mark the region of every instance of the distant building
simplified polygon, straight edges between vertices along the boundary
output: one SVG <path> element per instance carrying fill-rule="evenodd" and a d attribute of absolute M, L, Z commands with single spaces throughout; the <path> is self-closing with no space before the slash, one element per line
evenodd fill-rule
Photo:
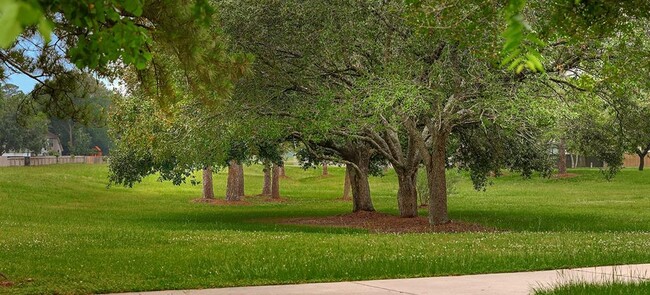
<path fill-rule="evenodd" d="M 46 135 L 47 142 L 46 144 L 46 148 L 44 148 L 40 153 L 44 155 L 49 154 L 58 155 L 62 155 L 63 151 L 63 149 L 59 136 L 53 133 L 48 131 Z"/>

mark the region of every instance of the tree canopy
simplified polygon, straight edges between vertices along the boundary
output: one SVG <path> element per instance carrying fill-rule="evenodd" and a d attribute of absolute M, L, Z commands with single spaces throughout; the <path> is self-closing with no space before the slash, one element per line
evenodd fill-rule
<path fill-rule="evenodd" d="M 620 168 L 623 151 L 647 155 L 650 145 L 647 124 L 650 62 L 648 1 L 439 1 L 417 0 L 393 1 L 244 0 L 139 2 L 114 0 L 88 4 L 71 1 L 26 2 L 3 0 L 10 5 L 3 9 L 0 23 L 11 23 L 0 31 L 0 55 L 5 71 L 22 73 L 40 81 L 32 96 L 51 112 L 79 104 L 60 94 L 88 73 L 126 82 L 126 95 L 115 100 L 110 121 L 112 136 L 117 142 L 111 163 L 111 182 L 132 185 L 153 172 L 177 184 L 185 181 L 195 170 L 224 167 L 254 161 L 282 164 L 282 143 L 288 141 L 301 147 L 300 155 L 306 164 L 328 161 L 345 164 L 353 189 L 353 211 L 374 211 L 367 178 L 381 166 L 389 164 L 398 176 L 397 207 L 402 217 L 418 216 L 416 183 L 419 169 L 426 169 L 430 223 L 448 223 L 446 170 L 453 168 L 468 171 L 476 189 L 485 189 L 490 177 L 506 169 L 530 177 L 537 172 L 548 177 L 553 165 L 552 146 L 569 146 L 602 159 L 608 166 L 608 178 Z M 37 30 L 45 40 L 38 42 Z"/>

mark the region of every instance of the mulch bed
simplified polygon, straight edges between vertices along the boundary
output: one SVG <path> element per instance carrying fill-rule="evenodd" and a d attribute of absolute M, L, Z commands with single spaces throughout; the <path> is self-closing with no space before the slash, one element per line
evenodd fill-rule
<path fill-rule="evenodd" d="M 7 281 L 0 281 L 0 287 L 10 287 L 14 285 L 13 282 Z"/>
<path fill-rule="evenodd" d="M 277 219 L 273 219 L 272 222 L 283 224 L 308 225 L 321 226 L 341 227 L 366 229 L 374 233 L 424 233 L 428 232 L 447 233 L 480 232 L 497 232 L 497 229 L 488 227 L 478 224 L 459 221 L 453 221 L 447 224 L 436 226 L 431 226 L 425 217 L 406 218 L 378 212 L 366 212 L 363 211 L 359 212 L 333 216 L 321 217 L 308 217 Z"/>
<path fill-rule="evenodd" d="M 8 280 L 8 279 L 4 274 L 0 273 L 0 287 L 10 287 L 14 285 L 14 283 Z"/>

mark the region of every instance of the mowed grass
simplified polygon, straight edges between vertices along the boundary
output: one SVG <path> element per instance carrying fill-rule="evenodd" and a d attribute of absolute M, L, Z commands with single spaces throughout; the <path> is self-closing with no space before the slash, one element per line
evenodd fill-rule
<path fill-rule="evenodd" d="M 107 167 L 100 165 L 70 165 L 0 168 L 0 271 L 16 284 L 12 287 L 0 287 L 0 293 L 23 294 L 48 293 L 71 294 L 217 287 L 488 273 L 650 262 L 650 173 L 626 169 L 611 182 L 604 181 L 597 170 L 576 170 L 578 177 L 567 179 L 523 179 L 515 174 L 499 178 L 484 192 L 475 192 L 466 178 L 461 181 L 458 194 L 450 197 L 451 218 L 480 223 L 504 230 L 498 233 L 426 234 L 370 234 L 360 230 L 271 224 L 258 221 L 265 218 L 332 215 L 350 212 L 352 204 L 336 199 L 341 196 L 344 169 L 330 167 L 330 177 L 320 177 L 320 170 L 302 170 L 297 167 L 287 167 L 288 178 L 281 181 L 282 195 L 290 201 L 283 203 L 269 203 L 254 198 L 252 206 L 216 206 L 190 202 L 201 195 L 201 187 L 157 182 L 153 176 L 132 189 L 114 186 L 107 190 Z M 396 176 L 390 171 L 385 177 L 370 179 L 376 209 L 383 212 L 396 213 Z M 253 195 L 260 193 L 263 179 L 260 167 L 246 167 L 246 194 Z M 216 195 L 225 193 L 225 176 L 223 172 L 214 178 Z"/>
<path fill-rule="evenodd" d="M 602 284 L 590 283 L 575 283 L 564 285 L 548 290 L 537 290 L 534 295 L 645 295 L 650 294 L 650 281 L 642 281 L 638 282 L 611 282 Z"/>

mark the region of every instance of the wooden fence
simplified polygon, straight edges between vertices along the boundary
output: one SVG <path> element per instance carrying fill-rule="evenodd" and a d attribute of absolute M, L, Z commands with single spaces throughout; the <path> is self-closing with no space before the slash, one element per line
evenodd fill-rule
<path fill-rule="evenodd" d="M 103 163 L 103 158 L 100 156 L 58 156 L 60 157 L 52 156 L 40 156 L 26 157 L 10 156 L 8 157 L 0 157 L 0 167 L 15 166 L 37 166 L 59 164 L 77 163 L 94 164 L 99 164 Z"/>
<path fill-rule="evenodd" d="M 640 163 L 640 160 L 638 155 L 634 154 L 626 154 L 624 158 L 624 162 L 623 166 L 632 168 L 633 167 L 638 167 Z M 650 157 L 645 157 L 644 160 L 644 165 L 646 168 L 650 168 Z"/>

